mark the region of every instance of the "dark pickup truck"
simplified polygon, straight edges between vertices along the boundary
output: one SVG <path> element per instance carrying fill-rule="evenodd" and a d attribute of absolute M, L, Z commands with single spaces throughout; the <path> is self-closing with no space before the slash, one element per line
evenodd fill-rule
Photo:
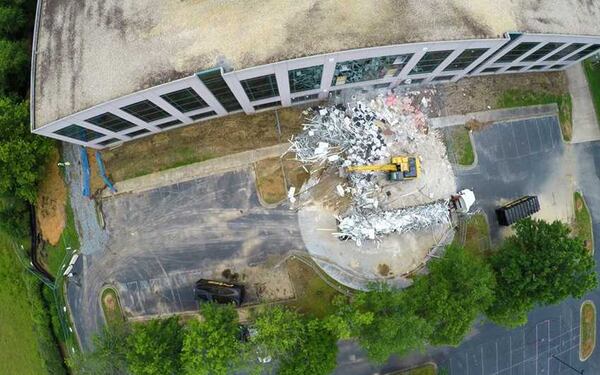
<path fill-rule="evenodd" d="M 196 283 L 194 290 L 195 297 L 200 302 L 214 302 L 223 304 L 234 303 L 237 307 L 242 304 L 244 296 L 244 286 L 213 280 L 200 279 Z"/>

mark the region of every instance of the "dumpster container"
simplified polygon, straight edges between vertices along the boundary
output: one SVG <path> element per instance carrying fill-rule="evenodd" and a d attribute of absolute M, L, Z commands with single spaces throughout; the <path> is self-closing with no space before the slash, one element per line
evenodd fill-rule
<path fill-rule="evenodd" d="M 499 224 L 503 226 L 508 226 L 539 211 L 540 207 L 537 196 L 524 196 L 496 209 L 496 214 Z"/>

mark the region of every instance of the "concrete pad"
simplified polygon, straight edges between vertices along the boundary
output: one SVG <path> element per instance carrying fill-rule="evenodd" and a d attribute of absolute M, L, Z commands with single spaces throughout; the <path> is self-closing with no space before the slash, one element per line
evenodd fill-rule
<path fill-rule="evenodd" d="M 569 68 L 566 72 L 573 105 L 573 133 L 571 142 L 576 143 L 600 140 L 600 127 L 598 123 L 589 87 L 582 64 L 578 63 Z"/>

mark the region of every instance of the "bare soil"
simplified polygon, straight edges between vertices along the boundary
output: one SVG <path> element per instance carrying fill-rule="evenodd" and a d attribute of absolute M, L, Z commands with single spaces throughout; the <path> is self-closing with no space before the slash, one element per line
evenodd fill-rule
<path fill-rule="evenodd" d="M 282 163 L 284 171 L 286 183 L 286 187 L 288 190 L 292 186 L 296 188 L 296 192 L 300 191 L 303 184 L 308 180 L 310 176 L 309 172 L 305 168 L 299 161 L 295 160 L 295 156 L 292 154 L 286 154 L 282 159 Z"/>
<path fill-rule="evenodd" d="M 568 84 L 565 72 L 546 72 L 542 73 L 506 74 L 464 78 L 457 82 L 438 86 L 438 93 L 440 100 L 441 116 L 458 115 L 498 108 L 498 102 L 501 95 L 508 90 L 521 90 L 539 92 L 545 92 L 557 95 L 568 93 Z"/>
<path fill-rule="evenodd" d="M 40 184 L 38 194 L 38 198 L 36 204 L 36 211 L 38 227 L 43 239 L 52 245 L 56 245 L 58 242 L 66 224 L 66 215 L 65 208 L 67 196 L 67 190 L 57 163 L 59 162 L 59 154 L 58 150 L 54 150 L 48 160 L 48 164 L 46 168 L 46 174 Z"/>
<path fill-rule="evenodd" d="M 252 115 L 239 114 L 213 119 L 165 132 L 126 143 L 112 150 L 101 151 L 109 177 L 114 181 L 120 181 L 166 169 L 236 153 L 269 146 L 287 141 L 292 135 L 301 131 L 303 122 L 303 107 L 290 107 L 277 110 L 280 126 L 281 135 L 277 128 L 275 111 L 264 112 Z"/>
<path fill-rule="evenodd" d="M 283 171 L 281 158 L 277 157 L 260 160 L 254 164 L 254 166 L 256 177 L 256 184 L 258 192 L 264 202 L 268 204 L 276 204 L 286 199 L 287 193 Z"/>
<path fill-rule="evenodd" d="M 90 167 L 90 189 L 93 196 L 97 194 L 104 189 L 106 185 L 101 177 L 96 159 L 95 152 L 96 150 L 88 148 L 87 150 L 89 163 Z"/>

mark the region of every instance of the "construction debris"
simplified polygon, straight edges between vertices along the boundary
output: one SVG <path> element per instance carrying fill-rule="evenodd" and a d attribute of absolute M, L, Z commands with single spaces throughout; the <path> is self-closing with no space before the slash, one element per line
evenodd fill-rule
<path fill-rule="evenodd" d="M 445 201 L 439 201 L 433 204 L 413 207 L 391 211 L 383 211 L 373 210 L 366 212 L 359 210 L 354 210 L 349 216 L 339 219 L 340 223 L 338 227 L 339 231 L 336 235 L 343 239 L 345 236 L 353 238 L 359 247 L 364 239 L 375 240 L 379 236 L 396 232 L 400 233 L 427 228 L 433 225 L 444 224 L 450 224 L 450 219 L 448 209 L 448 203 Z"/>
<path fill-rule="evenodd" d="M 426 108 L 430 105 L 427 97 L 418 97 L 416 106 L 412 96 L 380 95 L 375 98 L 360 97 L 353 103 L 309 110 L 303 132 L 291 140 L 290 150 L 294 152 L 298 160 L 311 168 L 312 172 L 318 170 L 324 173 L 336 173 L 345 171 L 346 167 L 389 163 L 390 155 L 424 155 L 421 160 L 426 178 L 423 182 L 389 182 L 379 173 L 354 173 L 346 175 L 346 182 L 335 186 L 334 198 L 351 197 L 350 205 L 345 205 L 343 211 L 331 213 L 340 221 L 335 235 L 341 238 L 352 238 L 359 246 L 366 240 L 381 241 L 385 235 L 426 229 L 433 225 L 450 225 L 446 199 L 456 190 L 453 173 L 447 158 L 445 148 L 439 135 L 428 127 L 427 118 L 419 107 Z M 322 175 L 313 174 L 309 185 L 314 186 Z M 320 198 L 312 195 L 313 201 L 318 202 Z M 403 190 L 402 186 L 407 187 L 409 191 Z"/>

